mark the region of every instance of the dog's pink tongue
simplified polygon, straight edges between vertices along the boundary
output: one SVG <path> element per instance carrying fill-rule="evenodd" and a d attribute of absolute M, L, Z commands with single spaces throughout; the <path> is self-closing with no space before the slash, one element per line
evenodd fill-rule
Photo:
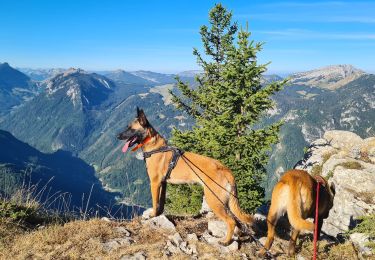
<path fill-rule="evenodd" d="M 131 141 L 127 141 L 123 147 L 122 150 L 123 153 L 126 153 L 127 149 L 128 150 L 130 142 L 132 141 L 130 140 Z"/>

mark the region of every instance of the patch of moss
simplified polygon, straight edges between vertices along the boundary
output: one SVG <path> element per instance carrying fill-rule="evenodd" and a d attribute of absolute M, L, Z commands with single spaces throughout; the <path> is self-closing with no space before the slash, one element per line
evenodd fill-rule
<path fill-rule="evenodd" d="M 353 169 L 362 170 L 363 168 L 363 167 L 359 162 L 353 161 L 347 161 L 349 162 L 345 162 L 340 164 L 339 165 L 347 169 Z"/>
<path fill-rule="evenodd" d="M 312 167 L 311 174 L 313 176 L 319 176 L 321 175 L 323 166 L 321 165 L 315 165 Z"/>

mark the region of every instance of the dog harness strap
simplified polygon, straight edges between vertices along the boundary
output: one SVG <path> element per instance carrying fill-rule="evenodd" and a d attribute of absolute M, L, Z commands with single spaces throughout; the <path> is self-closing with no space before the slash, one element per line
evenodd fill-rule
<path fill-rule="evenodd" d="M 158 153 L 162 153 L 172 151 L 172 157 L 170 163 L 169 163 L 167 171 L 162 180 L 162 182 L 166 182 L 170 177 L 172 171 L 176 166 L 179 159 L 184 152 L 184 151 L 178 148 L 170 146 L 163 146 L 163 147 L 147 152 L 143 152 L 144 159 L 151 157 L 154 154 Z"/>

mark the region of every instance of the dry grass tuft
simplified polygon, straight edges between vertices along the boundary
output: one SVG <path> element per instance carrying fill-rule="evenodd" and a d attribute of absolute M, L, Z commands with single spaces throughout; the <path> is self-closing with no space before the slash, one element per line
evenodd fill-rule
<path fill-rule="evenodd" d="M 340 164 L 339 165 L 347 169 L 353 169 L 362 170 L 363 168 L 363 167 L 359 162 L 353 161 L 347 161 L 349 162 L 345 162 Z"/>

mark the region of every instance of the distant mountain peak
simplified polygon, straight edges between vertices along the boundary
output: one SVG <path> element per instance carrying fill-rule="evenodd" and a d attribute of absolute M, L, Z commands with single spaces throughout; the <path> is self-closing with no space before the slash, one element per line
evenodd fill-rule
<path fill-rule="evenodd" d="M 332 65 L 308 71 L 294 74 L 291 77 L 291 83 L 294 84 L 304 85 L 318 87 L 332 90 L 337 89 L 343 86 L 367 73 L 351 65 L 347 64 L 342 64 L 338 65 Z"/>
<path fill-rule="evenodd" d="M 87 74 L 87 72 L 82 69 L 78 68 L 74 68 L 72 67 L 62 73 L 64 76 L 68 76 L 69 75 L 81 73 L 83 74 Z"/>
<path fill-rule="evenodd" d="M 9 67 L 10 67 L 10 66 L 8 62 L 5 62 L 1 63 L 0 61 L 0 66 Z"/>
<path fill-rule="evenodd" d="M 114 87 L 113 83 L 105 77 L 94 73 L 89 73 L 81 69 L 71 68 L 64 72 L 59 74 L 52 78 L 46 81 L 46 90 L 47 96 L 58 95 L 62 95 L 59 93 L 65 93 L 72 101 L 74 106 L 80 103 L 84 105 L 94 105 L 98 104 L 108 96 L 109 92 L 111 92 Z"/>

